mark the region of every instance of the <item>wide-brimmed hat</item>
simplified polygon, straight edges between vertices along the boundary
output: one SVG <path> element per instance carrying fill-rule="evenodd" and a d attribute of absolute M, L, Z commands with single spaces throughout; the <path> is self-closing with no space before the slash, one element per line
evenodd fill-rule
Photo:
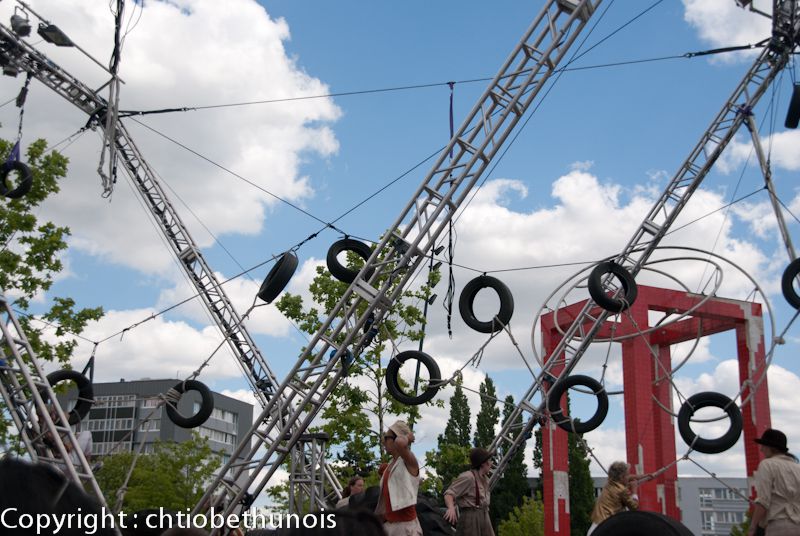
<path fill-rule="evenodd" d="M 482 448 L 472 448 L 469 455 L 472 468 L 477 469 L 493 456 L 493 453 Z"/>
<path fill-rule="evenodd" d="M 785 434 L 779 430 L 770 428 L 765 430 L 760 438 L 756 438 L 754 441 L 759 444 L 770 447 L 783 452 L 788 452 L 787 443 L 787 438 Z"/>

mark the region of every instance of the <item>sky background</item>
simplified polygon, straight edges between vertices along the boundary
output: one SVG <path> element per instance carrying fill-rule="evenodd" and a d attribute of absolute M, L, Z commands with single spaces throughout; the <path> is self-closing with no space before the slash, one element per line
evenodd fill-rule
<path fill-rule="evenodd" d="M 536 1 L 435 1 L 380 2 L 288 0 L 172 1 L 127 5 L 128 29 L 121 54 L 121 110 L 149 110 L 170 107 L 211 107 L 191 111 L 124 120 L 135 142 L 162 180 L 186 225 L 221 281 L 259 266 L 224 286 L 240 313 L 249 309 L 273 256 L 299 243 L 332 221 L 347 234 L 375 241 L 406 205 L 449 137 L 449 81 L 454 81 L 454 122 L 459 125 L 542 6 Z M 519 350 L 505 334 L 489 343 L 479 368 L 464 369 L 465 386 L 475 390 L 487 373 L 497 382 L 499 397 L 523 395 L 533 380 L 519 353 L 535 365 L 531 338 L 539 309 L 563 297 L 556 291 L 592 262 L 620 251 L 754 60 L 752 51 L 685 58 L 686 53 L 758 42 L 769 35 L 770 20 L 736 7 L 734 0 L 606 1 L 578 41 L 576 58 L 505 146 L 456 223 L 455 294 L 474 276 L 493 271 L 513 292 L 516 310 L 510 326 Z M 60 193 L 47 202 L 38 216 L 72 228 L 65 273 L 36 306 L 43 308 L 52 297 L 69 295 L 84 307 L 104 306 L 106 317 L 86 328 L 85 339 L 97 341 L 95 381 L 189 376 L 222 339 L 196 300 L 144 321 L 195 293 L 123 172 L 111 198 L 104 200 L 97 169 L 102 137 L 92 130 L 70 139 L 87 121 L 82 112 L 33 80 L 25 109 L 23 147 L 42 136 L 69 157 L 71 168 Z M 772 307 L 778 332 L 786 327 L 793 314 L 780 293 L 780 277 L 788 261 L 748 136 L 741 131 L 681 214 L 677 228 L 663 244 L 703 249 L 724 257 L 719 296 L 747 300 L 756 280 Z M 797 236 L 799 135 L 782 127 L 795 74 L 792 64 L 765 95 L 755 113 L 792 235 Z M 113 18 L 106 1 L 35 0 L 31 6 L 104 64 L 109 60 L 113 39 Z M 733 397 L 739 391 L 735 340 L 731 333 L 702 338 L 674 382 L 684 396 L 712 389 Z M 797 327 L 792 327 L 775 353 L 768 377 L 773 425 L 787 432 L 791 448 L 800 443 L 800 424 L 793 415 L 800 402 Z M 487 339 L 467 328 L 454 310 L 452 339 L 447 336 L 443 281 L 436 290 L 440 297 L 430 310 L 425 350 L 437 359 L 445 377 L 464 364 Z M 280 379 L 291 368 L 306 340 L 273 306 L 256 307 L 246 325 Z M 585 437 L 603 466 L 625 457 L 622 397 L 613 397 L 608 420 Z M 101 87 L 108 75 L 75 49 L 58 49 L 33 36 L 28 41 L 90 87 Z M 302 294 L 339 233 L 327 228 L 297 250 L 301 264 L 287 290 Z M 231 355 L 219 353 L 199 378 L 214 389 L 252 402 L 249 389 Z M 609 391 L 622 389 L 620 347 L 598 343 L 583 358 L 577 370 L 599 378 L 608 354 L 605 382 Z M 742 440 L 723 455 L 692 455 L 706 470 L 727 476 L 745 476 Z M 712 269 L 702 261 L 671 260 L 658 266 L 693 290 L 702 289 Z M 432 448 L 447 419 L 447 409 L 424 408 L 417 429 L 419 457 Z M 15 137 L 19 110 L 8 102 L 0 108 L 1 137 Z M 24 78 L 2 77 L 0 101 L 14 100 Z M 94 346 L 83 340 L 74 357 L 74 367 L 83 368 Z M 675 287 L 668 277 L 643 273 L 640 283 Z M 490 316 L 497 299 L 480 293 L 476 308 Z M 694 463 L 680 462 L 679 474 L 705 474 Z M 588 297 L 584 287 L 563 296 L 568 303 Z M 7 21 L 15 3 L 0 3 L 0 16 Z M 676 363 L 691 350 L 684 344 L 673 352 Z M 726 422 L 696 428 L 721 433 Z M 663 257 L 705 256 L 676 250 Z M 479 396 L 469 392 L 474 421 Z M 579 400 L 575 413 L 593 411 Z M 453 390 L 443 388 L 438 397 L 448 400 Z M 678 435 L 678 456 L 688 450 Z M 531 441 L 526 458 L 531 474 Z"/>

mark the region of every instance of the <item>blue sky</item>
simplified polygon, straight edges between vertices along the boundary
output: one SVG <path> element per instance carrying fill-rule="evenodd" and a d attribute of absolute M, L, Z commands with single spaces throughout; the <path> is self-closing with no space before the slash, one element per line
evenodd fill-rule
<path fill-rule="evenodd" d="M 125 121 L 144 155 L 175 194 L 174 203 L 221 280 L 269 259 L 319 230 L 322 224 L 155 134 L 155 129 L 325 221 L 333 220 L 443 147 L 448 139 L 448 81 L 455 81 L 454 116 L 458 126 L 488 83 L 467 81 L 492 77 L 540 8 L 539 2 L 387 2 L 233 1 L 222 3 L 182 0 L 138 6 L 121 55 L 121 109 L 206 106 L 355 92 L 365 93 L 191 111 Z M 483 271 L 595 260 L 620 250 L 744 74 L 753 55 L 731 54 L 686 58 L 685 53 L 757 42 L 768 35 L 768 19 L 737 9 L 733 0 L 606 1 L 569 72 L 563 74 L 501 159 L 495 161 L 475 199 L 457 222 L 456 263 Z M 71 158 L 71 171 L 62 191 L 40 214 L 73 228 L 67 271 L 54 287 L 51 295 L 72 295 L 83 306 L 103 305 L 108 315 L 85 333 L 89 339 L 99 341 L 193 294 L 128 184 L 122 176 L 111 201 L 100 198 L 98 134 L 89 131 L 62 151 Z M 187 376 L 208 356 L 220 339 L 199 305 L 190 303 L 98 345 L 96 376 L 102 380 Z M 779 277 L 788 260 L 763 191 L 668 238 L 669 244 L 712 249 L 741 266 L 765 288 L 781 330 L 792 316 L 779 293 Z M 755 112 L 765 146 L 770 150 L 778 195 L 798 215 L 796 134 L 782 128 L 794 74 L 788 69 Z M 685 223 L 759 189 L 764 184 L 754 160 L 748 162 L 749 140 L 742 132 L 685 210 Z M 39 1 L 35 8 L 104 62 L 111 50 L 112 18 L 105 2 Z M 515 295 L 514 336 L 526 358 L 532 359 L 531 332 L 536 312 L 550 293 L 579 269 L 572 266 L 499 273 Z M 393 222 L 433 163 L 429 161 L 335 224 L 346 233 L 374 240 Z M 732 336 L 704 339 L 676 382 L 685 395 L 708 389 L 735 395 Z M 23 144 L 41 136 L 55 143 L 78 131 L 87 118 L 33 81 L 26 109 Z M 289 369 L 305 340 L 271 306 L 256 308 L 247 325 L 279 377 Z M 791 329 L 786 344 L 778 349 L 770 377 L 774 425 L 800 439 L 800 427 L 789 418 L 800 400 L 800 368 L 793 361 L 798 339 Z M 480 369 L 466 368 L 466 384 L 475 389 L 487 372 L 498 382 L 500 395 L 523 393 L 532 379 L 507 336 L 488 346 Z M 454 339 L 447 338 L 441 298 L 432 309 L 426 346 L 448 376 L 485 342 L 454 315 Z M 608 422 L 588 437 L 605 465 L 624 454 L 620 401 L 614 401 Z M 302 264 L 289 289 L 301 293 L 338 233 L 328 229 L 297 251 Z M 248 399 L 247 387 L 230 357 L 219 355 L 201 378 L 214 388 Z M 35 46 L 94 88 L 104 83 L 104 73 L 77 52 L 41 44 Z M 249 307 L 269 264 L 225 286 L 241 313 Z M 725 454 L 698 458 L 718 474 L 743 475 L 742 443 Z M 431 448 L 447 417 L 445 411 L 429 409 L 419 426 L 420 450 Z M 729 266 L 720 295 L 744 299 L 751 287 Z M 668 269 L 695 289 L 699 283 L 697 265 L 675 262 Z M 16 133 L 16 108 L 0 107 L 2 137 Z M 604 348 L 598 348 L 580 366 L 584 372 L 599 377 Z M 23 80 L 3 77 L 5 100 L 14 97 Z M 612 357 L 606 381 L 619 388 L 619 360 Z M 456 268 L 456 294 L 477 272 Z M 92 349 L 85 343 L 75 357 L 75 367 L 81 367 Z M 431 84 L 425 88 L 366 93 L 371 90 Z M 478 306 L 491 311 L 493 298 L 481 295 Z M 694 465 L 682 464 L 680 473 L 698 473 Z M 6 18 L 13 4 L 0 5 Z"/>

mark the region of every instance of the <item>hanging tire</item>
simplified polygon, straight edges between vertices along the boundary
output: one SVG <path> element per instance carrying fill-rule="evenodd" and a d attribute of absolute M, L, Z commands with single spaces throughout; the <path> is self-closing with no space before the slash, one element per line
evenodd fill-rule
<path fill-rule="evenodd" d="M 783 296 L 789 304 L 796 309 L 800 309 L 800 295 L 795 291 L 794 282 L 800 272 L 800 258 L 793 261 L 788 265 L 783 274 L 781 284 Z"/>
<path fill-rule="evenodd" d="M 2 165 L 0 177 L 0 193 L 6 197 L 12 199 L 17 199 L 22 197 L 30 191 L 33 182 L 32 173 L 29 166 L 19 161 L 15 161 L 10 163 L 6 163 Z M 10 190 L 7 182 L 8 176 L 13 171 L 18 172 L 19 180 L 16 187 Z"/>
<path fill-rule="evenodd" d="M 643 511 L 625 511 L 612 515 L 597 527 L 591 535 L 596 536 L 693 536 L 692 532 L 684 525 L 673 519 L 659 513 Z"/>
<path fill-rule="evenodd" d="M 54 387 L 59 383 L 65 381 L 74 381 L 78 390 L 78 397 L 75 407 L 68 413 L 68 421 L 70 425 L 78 424 L 89 412 L 94 402 L 93 386 L 91 381 L 84 375 L 77 371 L 73 370 L 62 369 L 48 374 L 46 378 L 49 384 Z M 46 393 L 42 392 L 43 396 Z M 45 399 L 45 402 L 49 401 Z"/>
<path fill-rule="evenodd" d="M 551 416 L 558 426 L 567 432 L 583 434 L 599 427 L 606 417 L 609 409 L 609 402 L 607 392 L 600 382 L 591 377 L 583 375 L 570 375 L 563 381 L 551 388 L 547 396 L 547 407 Z M 570 420 L 569 415 L 564 415 L 561 405 L 561 397 L 569 388 L 578 385 L 590 388 L 597 399 L 598 406 L 594 414 L 588 421 L 584 422 L 577 419 Z"/>
<path fill-rule="evenodd" d="M 328 269 L 335 278 L 346 283 L 352 283 L 358 274 L 359 270 L 349 269 L 338 261 L 338 254 L 344 251 L 351 251 L 355 253 L 359 256 L 366 262 L 371 254 L 370 246 L 358 240 L 346 238 L 338 241 L 331 245 L 328 251 L 326 261 Z M 369 269 L 363 279 L 369 279 L 374 272 L 374 269 Z"/>
<path fill-rule="evenodd" d="M 513 296 L 509 288 L 502 282 L 496 278 L 487 275 L 483 275 L 473 279 L 467 283 L 461 293 L 459 300 L 459 310 L 463 320 L 470 328 L 481 333 L 491 333 L 499 331 L 510 322 L 514 309 L 514 303 Z M 485 288 L 492 288 L 497 294 L 500 301 L 499 313 L 489 321 L 481 321 L 476 318 L 474 311 L 474 301 L 479 291 Z"/>
<path fill-rule="evenodd" d="M 189 380 L 176 384 L 173 389 L 181 395 L 187 391 L 196 391 L 200 393 L 201 397 L 200 409 L 197 413 L 189 417 L 185 417 L 180 414 L 177 409 L 177 401 L 174 405 L 170 403 L 166 403 L 166 411 L 169 418 L 174 424 L 183 428 L 194 428 L 203 424 L 210 416 L 214 407 L 214 403 L 213 396 L 209 388 L 201 382 L 196 380 Z"/>
<path fill-rule="evenodd" d="M 298 263 L 298 259 L 294 252 L 288 250 L 280 257 L 267 275 L 260 288 L 257 294 L 258 298 L 269 304 L 285 289 L 296 270 Z"/>
<path fill-rule="evenodd" d="M 438 365 L 432 357 L 424 352 L 411 350 L 402 352 L 396 355 L 389 363 L 386 369 L 386 384 L 387 390 L 398 402 L 408 405 L 419 405 L 428 402 L 435 396 L 438 391 L 441 378 L 441 373 Z M 429 383 L 425 391 L 415 396 L 403 392 L 400 386 L 399 372 L 402 365 L 409 359 L 418 360 L 428 371 L 429 379 Z"/>
<path fill-rule="evenodd" d="M 723 452 L 734 446 L 740 437 L 742 430 L 742 416 L 739 408 L 731 399 L 721 393 L 715 392 L 702 392 L 691 396 L 681 406 L 678 416 L 678 428 L 682 439 L 696 451 L 708 454 L 715 454 Z M 712 439 L 699 438 L 692 430 L 690 426 L 691 418 L 697 410 L 705 407 L 718 407 L 726 412 L 730 421 L 730 426 L 727 432 L 718 438 Z"/>
<path fill-rule="evenodd" d="M 798 127 L 798 123 L 800 123 L 800 84 L 795 83 L 793 87 L 793 91 L 785 120 L 785 127 L 789 129 L 794 129 Z"/>
<path fill-rule="evenodd" d="M 638 293 L 638 288 L 632 275 L 622 266 L 612 261 L 606 261 L 598 264 L 591 272 L 588 279 L 588 289 L 593 301 L 602 308 L 613 313 L 619 313 L 630 307 L 636 300 Z M 624 293 L 624 297 L 613 298 L 607 295 L 602 283 L 603 277 L 609 273 L 615 275 L 622 286 Z"/>

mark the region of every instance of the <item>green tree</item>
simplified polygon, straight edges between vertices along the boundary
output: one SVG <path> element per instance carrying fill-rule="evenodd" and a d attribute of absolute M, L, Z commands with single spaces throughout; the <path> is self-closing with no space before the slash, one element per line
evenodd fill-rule
<path fill-rule="evenodd" d="M 568 461 L 569 467 L 568 471 L 570 514 L 570 526 L 571 534 L 585 534 L 591 525 L 591 512 L 595 503 L 594 487 L 589 468 L 590 462 L 585 445 L 578 434 L 568 433 Z"/>
<path fill-rule="evenodd" d="M 525 496 L 520 506 L 515 506 L 506 519 L 500 523 L 498 530 L 498 536 L 544 536 L 544 508 L 541 501 Z"/>
<path fill-rule="evenodd" d="M 377 468 L 376 462 L 385 455 L 381 439 L 382 433 L 395 417 L 403 418 L 412 426 L 419 417 L 418 407 L 401 404 L 387 393 L 385 379 L 385 370 L 381 364 L 381 357 L 386 353 L 389 342 L 403 339 L 413 341 L 421 339 L 422 312 L 415 304 L 430 298 L 430 287 L 440 278 L 437 271 L 429 276 L 429 283 L 418 290 L 404 292 L 377 328 L 377 332 L 371 344 L 358 355 L 349 367 L 347 379 L 335 387 L 321 413 L 324 420 L 321 429 L 330 435 L 329 445 L 337 451 L 337 458 L 344 463 L 334 468 L 342 482 L 355 474 L 370 477 Z M 275 305 L 288 318 L 297 323 L 301 331 L 315 334 L 350 285 L 334 278 L 326 268 L 319 266 L 309 289 L 313 303 L 306 307 L 301 296 L 285 293 Z M 348 251 L 347 262 L 349 267 L 358 268 L 363 265 L 363 259 Z M 360 313 L 365 310 L 366 304 L 362 299 Z M 378 423 L 374 429 L 372 422 Z"/>
<path fill-rule="evenodd" d="M 536 487 L 533 491 L 534 495 L 539 496 L 543 496 L 543 476 L 542 472 L 543 464 L 542 439 L 542 427 L 537 427 L 534 433 L 534 438 L 535 440 L 533 452 L 533 467 L 539 470 L 538 478 L 536 483 Z"/>
<path fill-rule="evenodd" d="M 435 471 L 436 476 L 430 476 L 422 490 L 440 499 L 447 486 L 462 472 L 469 469 L 469 449 L 471 432 L 469 403 L 463 391 L 461 378 L 457 378 L 455 389 L 449 403 L 450 409 L 449 418 L 443 433 L 438 436 L 437 443 L 437 450 L 426 453 L 426 464 Z"/>
<path fill-rule="evenodd" d="M 484 381 L 480 384 L 479 391 L 481 399 L 481 404 L 477 417 L 476 426 L 473 443 L 474 447 L 489 448 L 495 437 L 495 428 L 499 421 L 500 412 L 496 402 L 496 391 L 493 380 L 487 375 Z"/>
<path fill-rule="evenodd" d="M 492 493 L 490 508 L 490 515 L 493 524 L 496 528 L 501 521 L 505 520 L 515 507 L 521 506 L 524 497 L 530 496 L 530 489 L 527 479 L 527 467 L 524 460 L 524 442 L 510 460 Z M 503 423 L 508 422 L 515 407 L 513 396 L 508 395 L 504 401 L 503 416 Z M 514 438 L 521 433 L 522 421 L 521 414 L 513 424 L 511 433 Z M 500 455 L 505 455 L 501 450 Z"/>
<path fill-rule="evenodd" d="M 751 521 L 751 513 L 752 512 L 748 511 L 745 513 L 745 517 L 742 523 L 731 526 L 731 536 L 747 536 L 750 527 Z"/>
<path fill-rule="evenodd" d="M 162 508 L 184 511 L 195 506 L 202 496 L 212 475 L 221 465 L 221 454 L 215 454 L 208 444 L 208 440 L 195 433 L 192 438 L 181 443 L 169 442 L 156 442 L 153 453 L 139 455 L 127 487 L 121 509 L 128 511 L 136 511 L 149 508 Z M 117 504 L 117 492 L 122 486 L 135 457 L 132 452 L 122 452 L 103 457 L 103 467 L 95 475 L 99 485 L 110 505 Z"/>
<path fill-rule="evenodd" d="M 46 152 L 47 142 L 40 138 L 28 146 L 24 160 L 31 170 L 33 182 L 30 193 L 18 199 L 0 198 L 0 241 L 3 245 L 0 255 L 0 291 L 8 297 L 17 313 L 22 328 L 39 358 L 46 361 L 54 361 L 67 366 L 78 341 L 73 337 L 82 332 L 88 322 L 102 317 L 102 308 L 77 308 L 74 299 L 47 295 L 49 306 L 33 316 L 29 307 L 34 296 L 45 295 L 52 285 L 55 277 L 64 267 L 61 258 L 67 247 L 66 240 L 70 233 L 69 228 L 38 220 L 36 214 L 44 201 L 60 190 L 60 181 L 66 176 L 68 160 L 58 152 Z M 0 421 L 0 441 L 4 444 L 16 433 L 9 433 L 10 422 L 3 417 Z M 0 161 L 6 160 L 13 146 L 12 142 L 0 139 Z"/>
<path fill-rule="evenodd" d="M 590 472 L 590 462 L 585 444 L 585 440 L 581 440 L 581 436 L 569 432 L 568 437 L 568 472 L 570 507 L 570 525 L 572 534 L 585 534 L 591 525 L 591 512 L 595 504 L 594 485 Z M 535 468 L 539 470 L 539 477 L 535 494 L 543 494 L 542 457 L 542 431 L 539 427 L 535 432 L 535 444 L 533 452 L 533 463 Z M 569 408 L 570 404 L 569 397 L 567 397 L 567 414 L 571 414 Z"/>

